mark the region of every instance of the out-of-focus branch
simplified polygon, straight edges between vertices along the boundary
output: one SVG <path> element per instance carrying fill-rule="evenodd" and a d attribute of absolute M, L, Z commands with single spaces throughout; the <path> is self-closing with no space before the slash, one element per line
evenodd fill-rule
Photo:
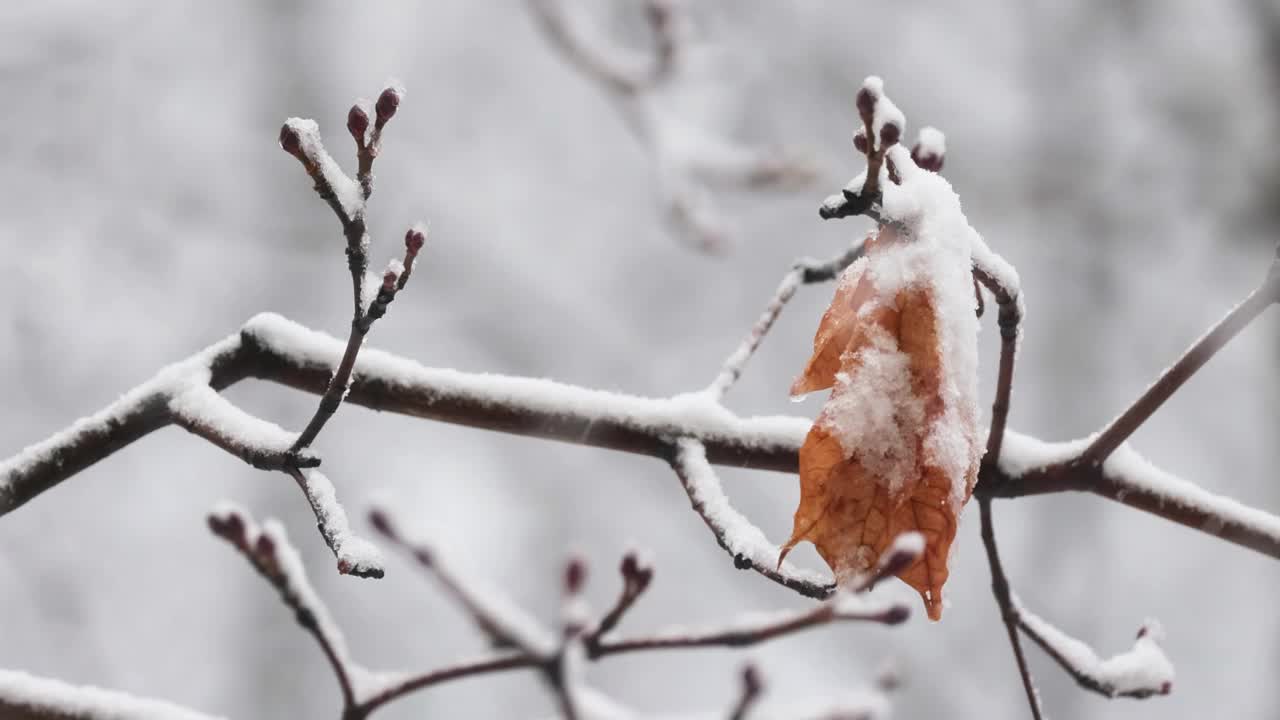
<path fill-rule="evenodd" d="M 864 245 L 860 241 L 844 253 L 823 263 L 808 259 L 798 260 L 783 278 L 773 296 L 745 339 L 726 360 L 720 372 L 705 392 L 719 402 L 741 375 L 746 365 L 772 327 L 784 308 L 801 285 L 830 281 L 862 255 Z"/>
<path fill-rule="evenodd" d="M 252 566 L 279 594 L 285 605 L 293 612 L 298 623 L 319 645 L 332 669 L 342 694 L 344 709 L 353 708 L 356 702 L 353 676 L 362 671 L 350 661 L 343 637 L 331 619 L 328 611 L 311 587 L 297 552 L 289 542 L 282 526 L 272 520 L 259 527 L 245 511 L 228 506 L 214 511 L 207 519 L 210 529 L 237 549 Z"/>
<path fill-rule="evenodd" d="M 749 663 L 743 667 L 741 674 L 741 694 L 728 715 L 729 720 L 745 720 L 749 712 L 763 691 L 763 682 L 755 665 Z"/>
<path fill-rule="evenodd" d="M 666 220 L 674 232 L 700 252 L 721 253 L 728 247 L 733 228 L 713 202 L 710 190 L 712 184 L 744 189 L 763 189 L 807 184 L 817 175 L 814 166 L 802 153 L 747 147 L 703 127 L 684 121 L 679 108 L 669 107 L 676 99 L 671 93 L 660 92 L 676 78 L 687 35 L 683 30 L 688 21 L 678 4 L 669 0 L 644 0 L 645 17 L 655 42 L 640 62 L 607 41 L 594 37 L 587 21 L 562 0 L 528 0 L 536 24 L 551 45 L 577 70 L 597 84 L 614 102 L 626 124 L 651 158 L 657 191 Z"/>
<path fill-rule="evenodd" d="M 847 592 L 839 592 L 808 610 L 780 612 L 771 616 L 749 617 L 729 624 L 701 629 L 681 628 L 628 638 L 606 639 L 599 643 L 593 657 L 657 649 L 691 648 L 720 646 L 739 647 L 754 645 L 785 635 L 835 622 L 869 622 L 890 625 L 900 624 L 909 617 L 910 612 L 906 605 L 876 603 L 864 597 Z"/>
<path fill-rule="evenodd" d="M 992 578 L 992 591 L 1011 646 L 1033 718 L 1039 720 L 1043 717 L 1039 696 L 1029 669 L 1018 633 L 1018 621 L 1017 608 L 1012 598 L 1012 593 L 999 556 L 991 513 L 990 500 L 986 498 L 979 498 L 981 534 L 989 565 Z"/>
<path fill-rule="evenodd" d="M 6 720 L 122 720 L 130 718 L 163 718 L 167 720 L 218 720 L 212 716 L 165 701 L 133 696 L 123 692 L 92 687 L 72 685 L 58 680 L 30 675 L 20 671 L 0 670 L 0 716 Z"/>
<path fill-rule="evenodd" d="M 312 635 L 330 663 L 342 695 L 341 720 L 364 720 L 378 708 L 410 693 L 459 678 L 518 669 L 539 670 L 565 718 L 582 718 L 585 701 L 600 703 L 604 697 L 584 684 L 582 677 L 584 663 L 611 655 L 649 650 L 752 645 L 823 624 L 846 621 L 864 621 L 894 624 L 907 618 L 907 608 L 896 604 L 878 604 L 865 597 L 841 594 L 809 610 L 743 617 L 714 628 L 664 631 L 618 640 L 608 634 L 652 577 L 652 570 L 629 553 L 620 565 L 628 590 L 610 613 L 598 621 L 592 620 L 581 598 L 586 579 L 586 566 L 579 558 L 568 561 L 564 575 L 565 601 L 559 638 L 496 591 L 486 590 L 446 569 L 434 548 L 405 540 L 385 513 L 375 510 L 370 520 L 386 539 L 439 579 L 447 592 L 463 606 L 471 620 L 492 640 L 512 649 L 422 672 L 371 672 L 350 659 L 343 637 L 308 581 L 300 560 L 278 523 L 271 519 L 259 527 L 246 512 L 227 506 L 209 516 L 210 529 L 234 546 L 279 594 L 302 628 Z M 0 681 L 0 709 L 8 697 Z"/>

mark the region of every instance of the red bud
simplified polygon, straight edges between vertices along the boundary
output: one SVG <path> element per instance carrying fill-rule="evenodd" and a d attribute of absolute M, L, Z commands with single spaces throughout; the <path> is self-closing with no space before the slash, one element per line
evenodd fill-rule
<path fill-rule="evenodd" d="M 899 142 L 901 135 L 901 129 L 896 123 L 890 122 L 886 122 L 880 130 L 880 142 L 882 148 L 886 148 Z"/>
<path fill-rule="evenodd" d="M 874 115 L 875 108 L 878 98 L 870 89 L 863 87 L 858 91 L 855 101 L 856 108 L 863 117 L 870 117 Z"/>
<path fill-rule="evenodd" d="M 853 143 L 856 150 L 863 154 L 867 154 L 869 151 L 866 134 L 864 128 L 859 128 L 855 133 L 853 137 Z"/>
<path fill-rule="evenodd" d="M 421 228 L 415 226 L 409 229 L 406 233 L 404 242 L 406 247 L 407 253 L 412 256 L 417 254 L 421 250 L 425 243 L 425 234 Z"/>
<path fill-rule="evenodd" d="M 363 108 L 359 105 L 353 105 L 349 112 L 347 122 L 347 127 L 350 133 L 357 142 L 363 144 L 364 140 L 369 124 L 369 117 Z"/>
<path fill-rule="evenodd" d="M 586 581 L 587 569 L 585 561 L 579 557 L 573 557 L 568 562 L 565 569 L 565 575 L 564 579 L 566 592 L 572 595 L 579 593 Z"/>
<path fill-rule="evenodd" d="M 295 129 L 286 123 L 281 129 L 279 137 L 280 147 L 292 155 L 300 156 L 301 150 L 301 138 Z"/>
<path fill-rule="evenodd" d="M 401 100 L 401 96 L 400 91 L 393 87 L 388 87 L 382 91 L 376 103 L 375 109 L 377 117 L 377 121 L 379 125 L 383 124 L 395 115 Z"/>

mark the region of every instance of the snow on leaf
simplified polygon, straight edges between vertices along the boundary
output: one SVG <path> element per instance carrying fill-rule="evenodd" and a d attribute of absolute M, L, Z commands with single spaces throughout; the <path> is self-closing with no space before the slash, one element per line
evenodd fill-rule
<path fill-rule="evenodd" d="M 924 554 L 897 575 L 921 594 L 931 619 L 940 619 L 949 554 L 959 515 L 972 490 L 981 453 L 976 396 L 976 323 L 970 266 L 972 231 L 949 184 L 941 176 L 919 170 L 901 147 L 888 150 L 901 172 L 903 184 L 885 186 L 885 226 L 866 245 L 866 257 L 848 268 L 816 333 L 813 357 L 792 388 L 792 394 L 833 387 L 833 392 L 800 449 L 801 500 L 795 514 L 794 531 L 782 554 L 804 539 L 812 542 L 841 582 L 851 582 L 869 572 L 900 534 L 917 530 L 925 539 Z"/>

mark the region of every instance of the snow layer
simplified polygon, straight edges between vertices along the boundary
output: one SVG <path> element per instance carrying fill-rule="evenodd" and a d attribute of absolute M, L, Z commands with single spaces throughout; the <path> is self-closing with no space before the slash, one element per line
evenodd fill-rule
<path fill-rule="evenodd" d="M 214 720 L 214 717 L 164 701 L 134 697 L 126 693 L 87 686 L 77 686 L 57 680 L 34 676 L 20 671 L 0 670 L 0 710 L 15 707 L 35 715 L 43 713 L 55 714 L 59 717 L 78 718 L 85 720 Z"/>
<path fill-rule="evenodd" d="M 914 443 L 903 438 L 922 438 L 928 463 L 938 467 L 953 479 L 951 502 L 958 512 L 971 490 L 971 470 L 979 456 L 977 380 L 978 332 L 971 272 L 974 231 L 964 215 L 958 197 L 944 177 L 917 168 L 906 149 L 897 144 L 887 151 L 901 175 L 902 184 L 883 184 L 883 217 L 892 225 L 885 229 L 885 239 L 867 254 L 865 267 L 858 262 L 846 269 L 846 283 L 863 273 L 873 284 L 877 302 L 864 304 L 858 312 L 869 313 L 877 306 L 892 308 L 900 291 L 925 290 L 932 296 L 939 344 L 941 415 L 926 419 L 923 400 L 913 392 L 908 359 L 885 332 L 872 333 L 870 346 L 859 350 L 860 368 L 841 379 L 824 414 L 849 458 L 855 454 L 892 490 L 900 490 L 915 474 Z"/>
<path fill-rule="evenodd" d="M 681 464 L 692 502 L 702 505 L 702 513 L 713 526 L 722 530 L 727 552 L 745 557 L 761 568 L 778 566 L 779 545 L 768 540 L 762 531 L 732 506 L 724 492 L 718 477 L 708 462 L 702 444 L 696 440 L 685 438 L 678 441 L 678 460 Z M 831 583 L 831 578 L 811 571 L 800 569 L 785 561 L 778 567 L 782 574 L 802 581 L 823 585 Z"/>
<path fill-rule="evenodd" d="M 430 391 L 441 398 L 466 396 L 492 407 L 520 407 L 555 415 L 587 416 L 598 422 L 608 421 L 658 434 L 690 435 L 703 439 L 731 436 L 754 447 L 776 447 L 781 441 L 798 448 L 811 423 L 802 417 L 777 416 L 741 418 L 722 406 L 714 397 L 702 392 L 684 394 L 669 398 L 649 398 L 584 388 L 548 380 L 483 373 L 466 373 L 451 369 L 425 367 L 418 362 L 373 349 L 363 349 L 356 363 L 355 376 L 375 376 L 391 385 Z M 257 342 L 304 367 L 319 367 L 329 371 L 339 362 L 345 343 L 325 333 L 313 331 L 273 313 L 262 313 L 249 320 L 243 331 Z"/>
<path fill-rule="evenodd" d="M 946 151 L 946 145 L 945 136 L 943 132 L 936 128 L 931 126 L 925 126 L 920 129 L 918 134 L 917 143 L 923 156 L 935 156 L 942 157 Z"/>
<path fill-rule="evenodd" d="M 1124 501 L 1125 488 L 1154 495 L 1171 505 L 1195 509 L 1216 520 L 1222 526 L 1235 525 L 1280 541 L 1280 517 L 1229 498 L 1211 493 L 1195 484 L 1157 467 L 1125 443 L 1116 449 L 1103 464 L 1102 473 L 1122 488 L 1117 499 Z M 999 463 L 1003 471 L 1015 478 L 1049 465 L 1077 457 L 1092 441 L 1095 436 L 1064 442 L 1050 443 L 1007 429 Z"/>
<path fill-rule="evenodd" d="M 1145 622 L 1131 650 L 1103 660 L 1086 644 L 1067 635 L 1051 624 L 1022 607 L 1019 602 L 1021 620 L 1032 634 L 1040 637 L 1060 655 L 1071 667 L 1097 681 L 1115 694 L 1141 693 L 1145 692 L 1160 693 L 1168 692 L 1176 672 L 1158 644 L 1163 640 L 1163 629 L 1157 621 L 1151 620 Z"/>
<path fill-rule="evenodd" d="M 346 512 L 338 500 L 334 486 L 326 476 L 315 470 L 303 470 L 305 482 L 304 490 L 321 526 L 321 530 L 330 544 L 341 568 L 347 573 L 362 574 L 383 568 L 383 557 L 379 548 L 367 540 L 357 536 L 352 532 Z"/>
<path fill-rule="evenodd" d="M 364 199 L 359 185 L 348 177 L 323 146 L 318 125 L 314 120 L 293 117 L 288 119 L 285 125 L 294 131 L 299 138 L 302 155 L 317 166 L 321 175 L 332 189 L 347 219 L 353 218 L 364 210 Z"/>

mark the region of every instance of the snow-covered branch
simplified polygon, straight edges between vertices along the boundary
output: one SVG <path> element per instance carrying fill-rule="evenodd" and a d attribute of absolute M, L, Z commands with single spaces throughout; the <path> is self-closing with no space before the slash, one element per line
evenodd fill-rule
<path fill-rule="evenodd" d="M 703 444 L 709 463 L 795 473 L 797 452 L 811 421 L 797 416 L 740 417 L 700 393 L 664 398 L 652 398 L 595 390 L 549 380 L 431 368 L 407 359 L 369 348 L 360 354 L 347 402 L 374 409 L 485 429 L 666 458 L 670 457 L 670 437 L 691 437 Z M 167 407 L 170 395 L 194 373 L 207 374 L 209 386 L 218 390 L 250 377 L 280 383 L 311 393 L 322 394 L 344 347 L 343 342 L 270 313 L 250 319 L 241 331 L 164 370 L 102 410 L 0 462 L 0 516 L 155 430 L 175 422 Z M 1124 463 L 1130 451 L 1119 452 L 1100 468 L 1069 463 L 1085 446 L 1080 442 L 1050 443 L 1007 430 L 1000 465 L 984 467 L 980 487 L 990 487 L 994 498 L 1069 491 L 1091 492 L 1280 559 L 1280 517 L 1207 492 L 1192 483 L 1146 464 Z"/>
<path fill-rule="evenodd" d="M 0 670 L 0 716 L 8 720 L 217 720 L 212 716 L 165 701 L 136 697 L 122 692 L 87 686 L 77 686 L 58 680 L 34 676 L 18 671 Z"/>
<path fill-rule="evenodd" d="M 1175 670 L 1159 645 L 1164 639 L 1162 626 L 1155 620 L 1147 620 L 1138 631 L 1134 645 L 1130 650 L 1103 660 L 1086 644 L 1069 636 L 1054 626 L 1025 609 L 1014 596 L 1018 626 L 1083 687 L 1108 697 L 1124 697 L 1145 698 L 1153 695 L 1171 693 Z"/>

